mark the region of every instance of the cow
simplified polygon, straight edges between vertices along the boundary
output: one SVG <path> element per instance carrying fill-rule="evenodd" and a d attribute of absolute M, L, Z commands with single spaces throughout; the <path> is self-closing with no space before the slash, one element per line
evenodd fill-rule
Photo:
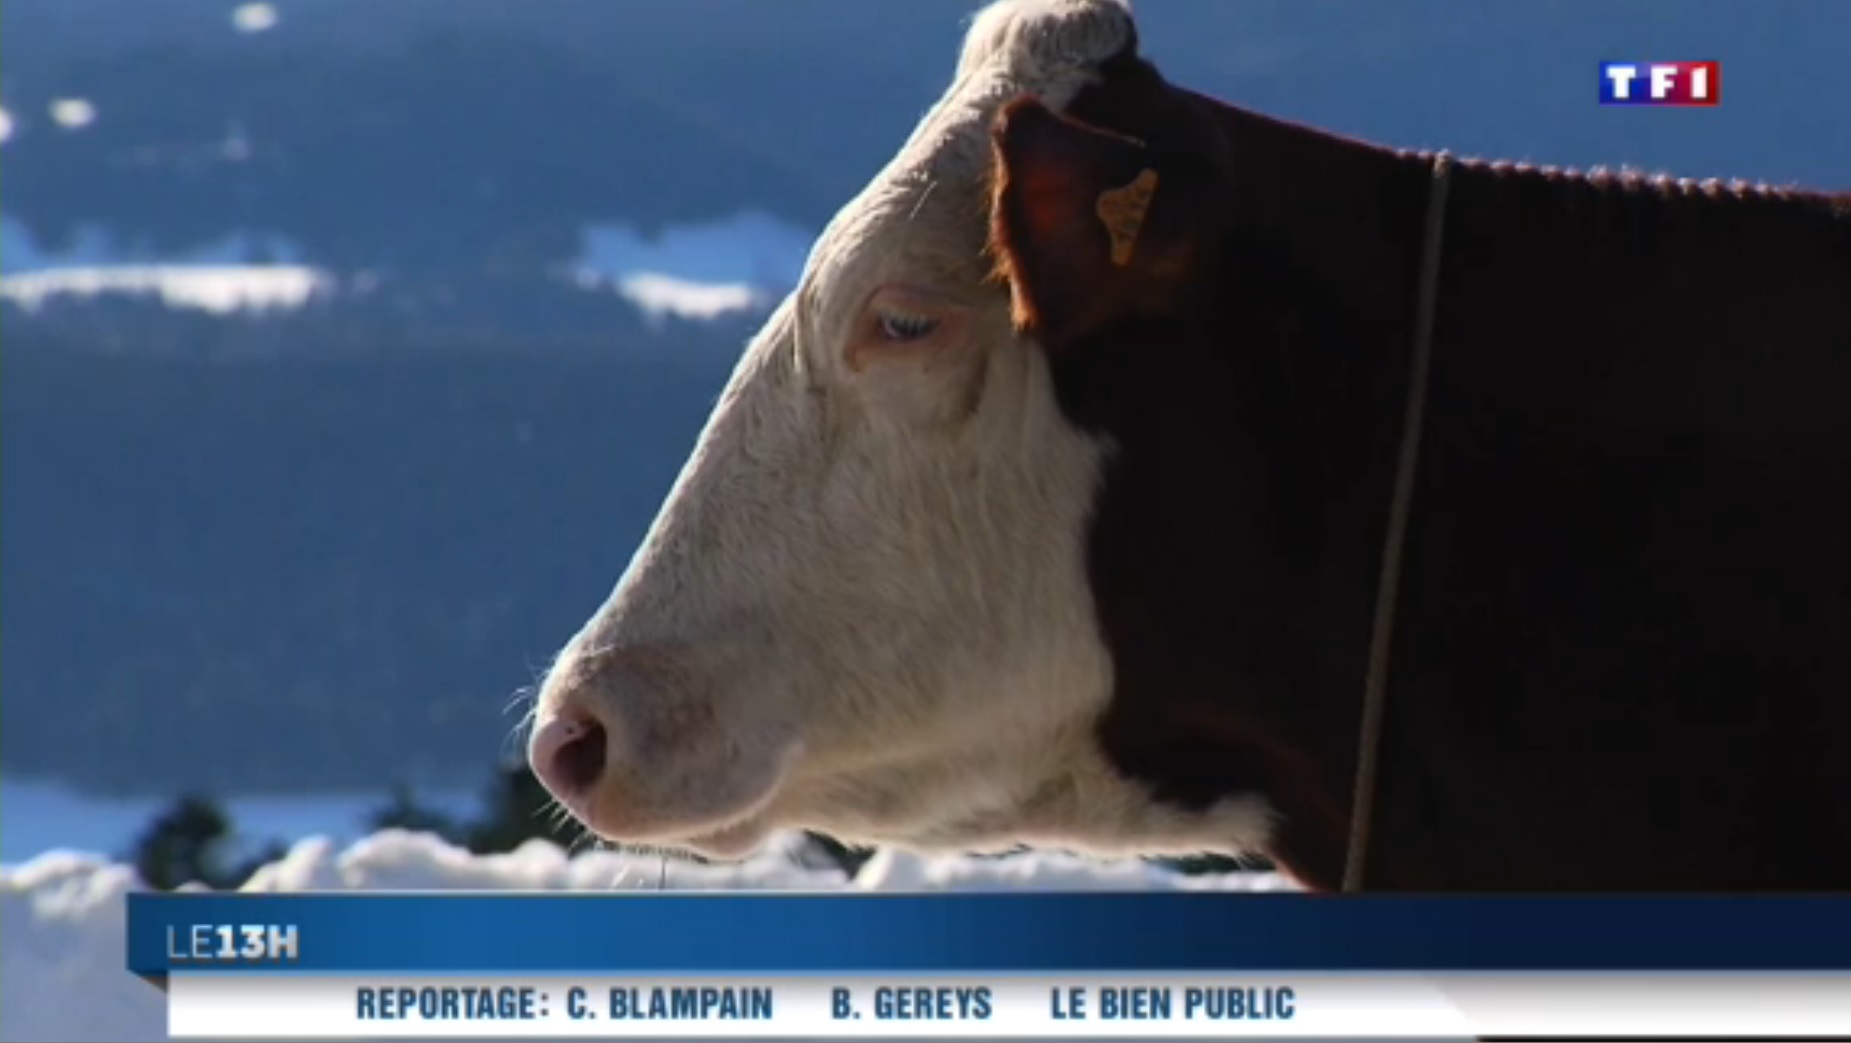
<path fill-rule="evenodd" d="M 1129 8 L 1112 0 L 1003 0 L 972 20 L 952 84 L 894 158 L 822 231 L 800 283 L 747 347 L 663 508 L 609 599 L 564 647 L 540 688 L 528 755 L 565 809 L 599 836 L 737 859 L 778 829 L 811 828 L 849 843 L 974 852 L 1044 846 L 1100 855 L 1262 854 L 1310 890 L 1786 890 L 1843 888 L 1851 874 L 1851 202 L 1820 193 L 1512 166 L 1378 147 L 1248 112 L 1170 84 L 1141 53 Z"/>

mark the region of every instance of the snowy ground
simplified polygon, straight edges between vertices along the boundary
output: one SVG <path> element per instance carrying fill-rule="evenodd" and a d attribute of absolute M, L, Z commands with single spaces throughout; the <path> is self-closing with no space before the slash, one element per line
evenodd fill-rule
<path fill-rule="evenodd" d="M 257 872 L 246 891 L 428 889 L 655 890 L 823 889 L 855 892 L 983 889 L 1090 890 L 1206 889 L 1284 890 L 1290 885 L 1269 873 L 1193 879 L 1138 862 L 1102 863 L 1055 855 L 1018 856 L 1005 859 L 927 859 L 883 851 L 851 881 L 834 869 L 804 867 L 795 842 L 775 846 L 753 861 L 735 866 L 703 866 L 660 858 L 597 850 L 569 858 L 556 846 L 536 841 L 511 854 L 476 857 L 428 836 L 386 831 L 340 849 L 324 838 L 304 839 L 283 859 Z M 19 866 L 0 866 L 0 1040 L 164 1040 L 164 995 L 125 971 L 125 894 L 137 887 L 131 869 L 96 857 L 52 851 Z"/>

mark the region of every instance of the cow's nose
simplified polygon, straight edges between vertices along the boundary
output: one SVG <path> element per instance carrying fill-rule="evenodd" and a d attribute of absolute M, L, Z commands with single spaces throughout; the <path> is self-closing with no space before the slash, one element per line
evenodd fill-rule
<path fill-rule="evenodd" d="M 589 793 L 602 777 L 607 765 L 610 734 L 604 723 L 587 710 L 571 706 L 547 720 L 536 731 L 530 743 L 529 761 L 537 777 L 547 789 L 567 803 L 571 803 Z"/>

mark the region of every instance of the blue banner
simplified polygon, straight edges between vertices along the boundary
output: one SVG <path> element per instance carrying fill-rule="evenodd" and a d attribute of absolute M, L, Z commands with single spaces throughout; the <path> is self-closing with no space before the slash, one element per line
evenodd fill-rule
<path fill-rule="evenodd" d="M 603 894 L 134 894 L 128 898 L 128 966 L 136 974 L 158 978 L 174 970 L 287 972 L 709 974 L 1230 971 L 1851 970 L 1851 895 L 1792 897 L 1363 897 L 1186 893 L 1109 893 L 889 895 L 623 893 Z"/>

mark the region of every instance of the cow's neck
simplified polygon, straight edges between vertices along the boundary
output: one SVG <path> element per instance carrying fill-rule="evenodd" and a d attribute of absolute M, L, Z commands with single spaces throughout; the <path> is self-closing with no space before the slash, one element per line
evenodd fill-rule
<path fill-rule="evenodd" d="M 1424 157 L 1395 153 L 1203 100 L 1219 118 L 1229 144 L 1234 215 L 1228 282 L 1242 305 L 1215 311 L 1242 317 L 1222 342 L 1246 353 L 1259 378 L 1243 381 L 1240 406 L 1262 418 L 1258 426 L 1229 427 L 1227 445 L 1264 445 L 1255 490 L 1274 505 L 1264 547 L 1275 562 L 1267 600 L 1279 621 L 1252 637 L 1252 654 L 1272 661 L 1283 644 L 1297 658 L 1270 671 L 1277 742 L 1292 754 L 1274 770 L 1270 800 L 1282 814 L 1276 853 L 1289 871 L 1322 890 L 1338 887 L 1349 842 L 1363 692 L 1388 515 L 1407 398 L 1432 167 Z M 1377 836 L 1366 880 L 1368 886 L 1431 886 L 1441 878 L 1409 836 Z M 1421 759 L 1400 737 L 1387 756 Z"/>
<path fill-rule="evenodd" d="M 1492 889 L 1549 886 L 1790 886 L 1831 877 L 1806 845 L 1849 840 L 1829 799 L 1770 747 L 1730 742 L 1731 728 L 1765 728 L 1743 678 L 1791 674 L 1790 709 L 1829 734 L 1842 734 L 1843 706 L 1824 663 L 1775 668 L 1734 649 L 1753 631 L 1770 647 L 1826 624 L 1829 599 L 1731 613 L 1726 595 L 1685 613 L 1712 634 L 1717 677 L 1684 674 L 1682 690 L 1644 674 L 1650 654 L 1627 661 L 1588 619 L 1666 647 L 1687 647 L 1689 636 L 1666 631 L 1665 590 L 1606 597 L 1631 608 L 1563 608 L 1588 579 L 1549 575 L 1546 555 L 1613 554 L 1615 524 L 1642 522 L 1628 468 L 1665 457 L 1662 442 L 1696 431 L 1741 473 L 1796 504 L 1851 497 L 1840 470 L 1796 468 L 1781 445 L 1846 445 L 1842 403 L 1823 391 L 1851 380 L 1851 355 L 1821 330 L 1851 328 L 1843 290 L 1848 222 L 1842 202 L 1641 187 L 1472 166 L 1455 171 L 1433 393 L 1449 395 L 1423 455 L 1432 482 L 1416 500 L 1414 629 L 1399 626 L 1367 887 Z M 1118 682 L 1100 737 L 1117 764 L 1170 802 L 1199 809 L 1230 795 L 1261 793 L 1280 815 L 1272 854 L 1310 886 L 1335 889 L 1342 877 L 1372 609 L 1405 399 L 1430 167 L 1425 157 L 1376 149 L 1199 100 L 1227 154 L 1234 213 L 1211 307 L 1218 328 L 1120 327 L 1055 365 L 1068 413 L 1116 443 L 1091 537 L 1092 579 Z M 1702 567 L 1719 531 L 1752 542 L 1765 506 L 1751 497 L 1718 497 L 1710 478 L 1661 468 L 1637 472 L 1708 513 L 1698 536 L 1654 529 L 1654 551 L 1713 583 L 1736 582 L 1744 605 L 1765 606 L 1770 576 L 1809 592 L 1807 565 L 1839 553 L 1822 508 L 1753 556 L 1764 572 L 1718 577 Z M 1683 796 L 1722 766 L 1785 796 L 1779 808 Z M 1702 286 L 1674 306 L 1642 299 L 1627 276 L 1645 266 L 1666 286 Z M 1714 835 L 1754 846 L 1756 863 L 1729 869 L 1704 848 Z M 1792 373 L 1782 395 L 1734 393 L 1728 382 Z M 1620 718 L 1634 731 L 1590 743 L 1585 720 Z M 1631 329 L 1622 367 L 1592 330 Z M 1537 634 L 1578 636 L 1548 656 L 1524 643 Z M 1599 847 L 1599 863 L 1560 865 L 1563 848 Z M 1729 307 L 1743 284 L 1779 306 Z M 1667 396 L 1653 382 L 1662 373 L 1684 373 L 1688 388 Z M 1470 515 L 1478 543 L 1464 543 L 1447 519 Z M 1493 502 L 1548 503 L 1558 513 L 1506 511 Z M 1815 634 L 1812 654 L 1843 659 L 1839 644 Z M 1752 367 L 1742 344 L 1786 352 Z M 1700 752 L 1657 760 L 1638 751 L 1676 747 Z M 1694 691 L 1706 716 L 1683 726 Z"/>
<path fill-rule="evenodd" d="M 1227 795 L 1260 792 L 1281 815 L 1273 855 L 1288 871 L 1314 887 L 1335 888 L 1342 871 L 1371 611 L 1406 383 L 1427 168 L 1421 161 L 1216 106 L 1229 145 L 1238 216 L 1220 289 L 1241 304 L 1212 311 L 1241 316 L 1233 329 L 1119 331 L 1111 350 L 1069 359 L 1056 370 L 1064 398 L 1118 446 L 1095 523 L 1092 566 L 1102 622 L 1115 657 L 1118 687 L 1101 736 L 1115 760 L 1171 802 L 1202 808 Z M 1391 837 L 1377 837 L 1370 883 L 1416 886 L 1426 872 Z"/>

